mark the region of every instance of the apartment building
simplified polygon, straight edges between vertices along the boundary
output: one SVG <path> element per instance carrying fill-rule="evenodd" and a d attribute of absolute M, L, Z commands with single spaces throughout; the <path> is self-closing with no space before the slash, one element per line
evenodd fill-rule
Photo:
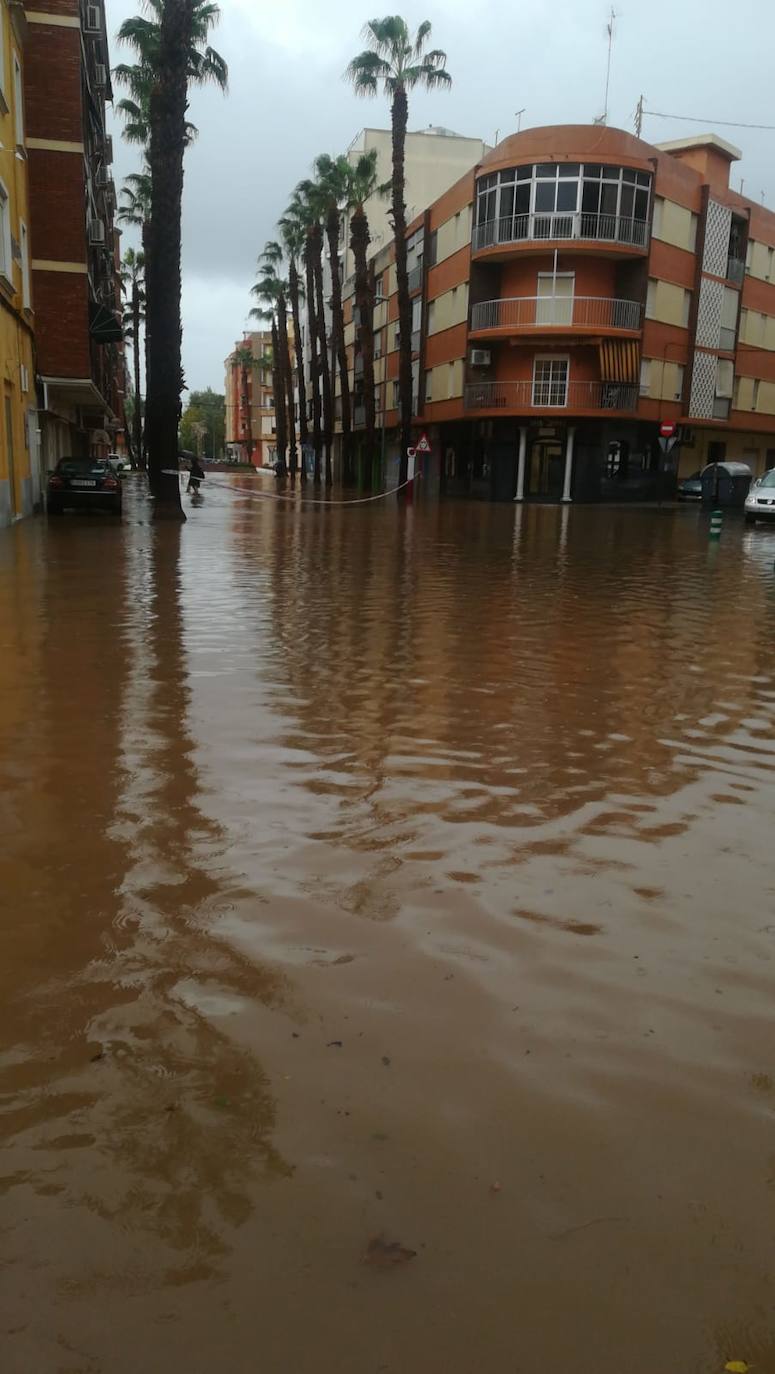
<path fill-rule="evenodd" d="M 251 463 L 257 468 L 273 466 L 276 456 L 276 421 L 272 374 L 273 349 L 271 330 L 245 332 L 225 362 L 226 434 L 226 450 L 229 461 Z"/>
<path fill-rule="evenodd" d="M 30 221 L 25 136 L 24 99 L 26 28 L 23 6 L 0 0 L 0 358 L 2 362 L 2 416 L 0 420 L 0 526 L 6 526 L 22 515 L 29 514 L 40 501 L 41 483 L 37 447 L 38 431 L 34 364 L 32 299 L 29 228 Z"/>
<path fill-rule="evenodd" d="M 618 129 L 578 125 L 530 129 L 503 140 L 408 225 L 416 427 L 429 436 L 432 452 L 426 463 L 427 488 L 494 499 L 548 501 L 646 499 L 673 492 L 676 477 L 722 457 L 744 460 L 756 475 L 775 463 L 775 214 L 732 190 L 729 169 L 742 154 L 719 136 L 708 134 L 656 146 Z M 386 243 L 373 258 L 378 301 L 374 317 L 378 410 L 389 432 L 397 426 L 398 316 L 393 246 Z M 355 426 L 363 422 L 358 400 L 358 330 L 350 308 L 346 337 L 352 359 Z M 663 423 L 675 424 L 679 443 L 666 455 L 657 440 Z M 386 451 L 397 462 L 393 439 Z M 344 284 L 351 308 L 352 283 Z"/>
<path fill-rule="evenodd" d="M 124 426 L 123 409 L 126 373 L 120 319 L 119 236 L 114 226 L 116 195 L 111 169 L 112 143 L 106 131 L 106 101 L 112 98 L 104 0 L 27 0 L 26 15 L 28 27 L 25 74 L 27 151 L 29 169 L 32 296 L 35 306 L 41 437 L 44 471 L 66 454 L 105 454 L 113 448 Z"/>

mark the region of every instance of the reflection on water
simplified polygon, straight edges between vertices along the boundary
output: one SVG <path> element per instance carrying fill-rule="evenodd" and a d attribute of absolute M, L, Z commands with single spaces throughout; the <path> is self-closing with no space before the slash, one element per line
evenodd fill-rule
<path fill-rule="evenodd" d="M 0 941 L 0 1188 L 4 1231 L 3 1368 L 18 1371 L 181 1369 L 332 1371 L 556 1368 L 651 1371 L 664 1361 L 698 1371 L 738 1358 L 775 1372 L 769 1281 L 775 1111 L 772 991 L 775 919 L 769 847 L 775 812 L 775 533 L 728 528 L 713 547 L 698 513 L 475 507 L 331 510 L 240 499 L 215 484 L 183 531 L 152 527 L 135 491 L 122 530 L 98 519 L 21 526 L 0 539 Z M 376 1274 L 360 1263 L 375 1234 L 419 1252 L 401 1272 Z"/>

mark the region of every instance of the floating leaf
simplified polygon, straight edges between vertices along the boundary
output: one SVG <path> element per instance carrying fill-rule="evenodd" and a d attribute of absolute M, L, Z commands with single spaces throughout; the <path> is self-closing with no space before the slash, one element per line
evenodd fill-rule
<path fill-rule="evenodd" d="M 725 1371 L 729 1374 L 747 1374 L 753 1367 L 744 1361 L 738 1360 L 731 1360 L 725 1364 Z"/>
<path fill-rule="evenodd" d="M 364 1258 L 364 1262 L 379 1268 L 388 1268 L 407 1263 L 416 1256 L 417 1252 L 403 1246 L 398 1242 L 388 1242 L 381 1236 L 370 1239 Z"/>

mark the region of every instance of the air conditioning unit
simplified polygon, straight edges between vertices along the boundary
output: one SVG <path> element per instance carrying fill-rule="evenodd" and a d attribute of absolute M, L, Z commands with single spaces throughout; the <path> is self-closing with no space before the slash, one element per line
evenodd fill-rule
<path fill-rule="evenodd" d="M 98 33 L 102 32 L 101 14 L 99 6 L 92 4 L 86 5 L 86 12 L 85 29 L 87 33 Z"/>
<path fill-rule="evenodd" d="M 473 348 L 470 353 L 470 364 L 474 367 L 488 367 L 491 363 L 491 351 L 486 349 L 481 349 Z"/>
<path fill-rule="evenodd" d="M 91 219 L 88 226 L 89 238 L 90 243 L 96 245 L 104 245 L 106 240 L 106 233 L 105 222 L 101 219 Z"/>
<path fill-rule="evenodd" d="M 95 78 L 94 76 L 96 88 L 103 88 L 107 86 L 108 77 L 107 66 L 102 63 L 96 63 L 94 68 Z"/>
<path fill-rule="evenodd" d="M 97 171 L 96 178 L 97 186 L 101 189 L 107 189 L 111 180 L 111 175 L 109 167 L 106 165 L 101 165 Z"/>

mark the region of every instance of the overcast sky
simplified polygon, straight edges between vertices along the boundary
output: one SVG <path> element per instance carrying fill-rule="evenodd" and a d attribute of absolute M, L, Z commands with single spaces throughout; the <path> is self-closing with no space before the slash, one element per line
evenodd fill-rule
<path fill-rule="evenodd" d="M 309 174 L 315 155 L 343 151 L 363 124 L 386 128 L 390 117 L 385 100 L 358 101 L 341 78 L 348 59 L 363 47 L 359 31 L 373 12 L 363 0 L 221 0 L 222 22 L 211 40 L 230 64 L 230 90 L 226 98 L 211 90 L 193 92 L 190 115 L 201 136 L 187 155 L 184 215 L 184 361 L 189 387 L 223 389 L 223 361 L 246 325 L 257 257 L 298 179 Z M 733 185 L 745 177 L 745 193 L 775 208 L 775 133 L 719 126 L 722 120 L 775 125 L 771 67 L 775 43 L 775 7 L 768 0 L 622 0 L 618 5 L 609 104 L 609 123 L 632 131 L 637 97 L 644 92 L 647 109 L 702 118 L 702 125 L 646 116 L 643 136 L 654 143 L 713 128 L 744 151 L 743 161 L 733 168 Z M 433 44 L 447 51 L 452 91 L 411 97 L 409 129 L 438 124 L 490 141 L 516 130 L 515 111 L 525 106 L 522 126 L 592 121 L 603 109 L 607 45 L 605 0 L 446 0 L 415 3 L 401 9 L 412 26 L 428 17 L 433 23 Z M 124 18 L 140 8 L 140 0 L 107 0 L 109 30 L 112 38 Z M 137 151 L 116 137 L 116 184 L 139 163 Z M 125 59 L 113 41 L 111 64 Z"/>

